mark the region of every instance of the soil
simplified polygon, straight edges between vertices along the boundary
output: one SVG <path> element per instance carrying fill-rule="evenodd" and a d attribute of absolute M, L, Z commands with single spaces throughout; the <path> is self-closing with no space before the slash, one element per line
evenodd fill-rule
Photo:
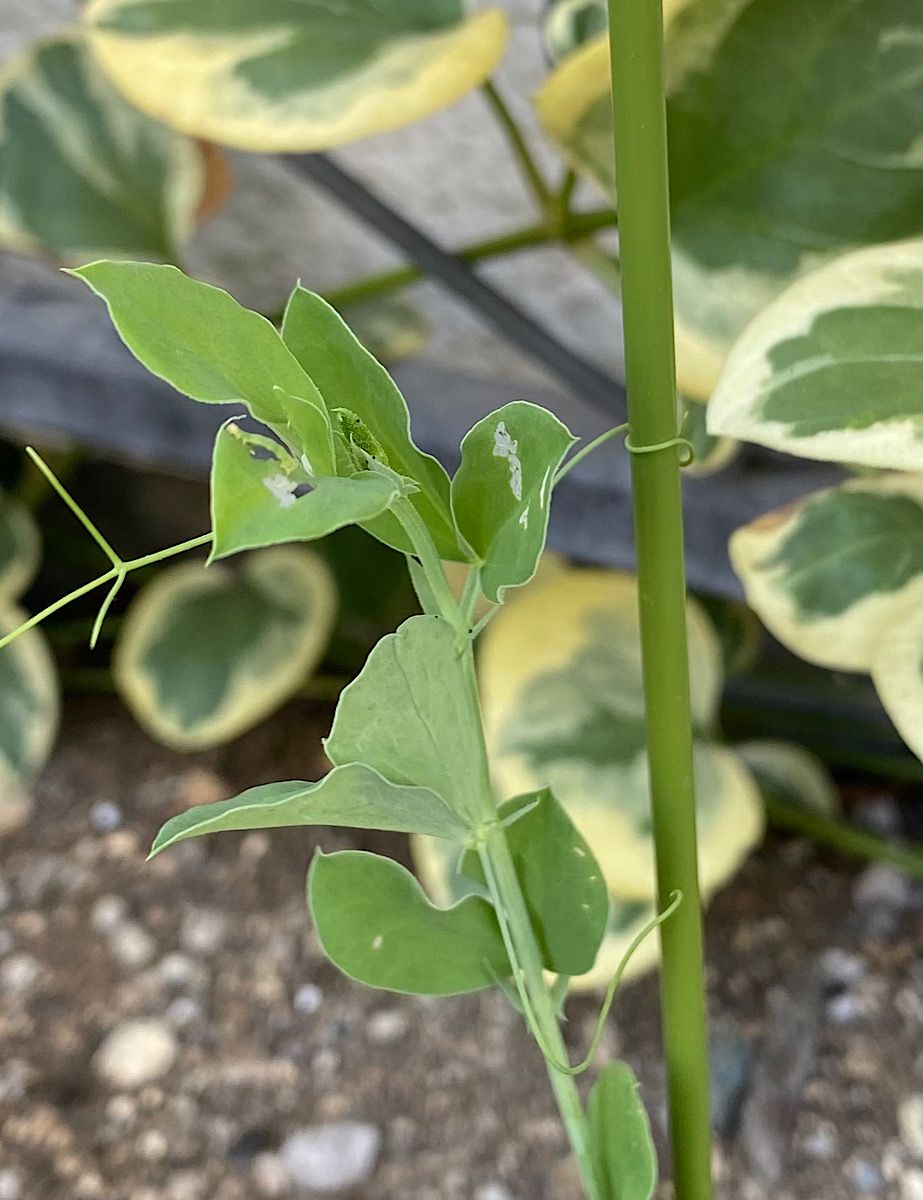
<path fill-rule="evenodd" d="M 298 704 L 228 749 L 183 757 L 150 742 L 113 700 L 72 701 L 57 754 L 37 788 L 32 821 L 0 846 L 0 1200 L 252 1200 L 303 1195 L 280 1175 L 279 1149 L 295 1130 L 342 1118 L 372 1123 L 382 1134 L 375 1170 L 346 1197 L 365 1200 L 577 1200 L 578 1194 L 538 1053 L 508 1003 L 496 992 L 439 1002 L 365 991 L 323 961 L 302 900 L 305 872 L 313 848 L 358 845 L 408 858 L 404 840 L 323 830 L 227 835 L 190 842 L 146 865 L 145 851 L 161 821 L 181 809 L 272 778 L 313 778 L 323 769 L 319 741 L 330 715 Z M 856 1196 L 919 1200 L 923 1183 L 915 1117 L 923 1088 L 923 892 L 882 867 L 857 867 L 802 842 L 770 839 L 712 904 L 707 925 L 720 1141 L 715 1158 L 721 1200 L 838 1200 Z M 664 1106 L 654 977 L 624 988 L 602 1052 L 624 1055 L 638 1070 L 661 1144 Z M 170 1071 L 138 1089 L 119 1088 L 103 1077 L 94 1058 L 107 1033 L 139 1016 L 164 1022 L 179 1048 Z M 585 1044 L 598 1001 L 584 996 L 568 1003 L 568 1035 L 575 1058 Z"/>

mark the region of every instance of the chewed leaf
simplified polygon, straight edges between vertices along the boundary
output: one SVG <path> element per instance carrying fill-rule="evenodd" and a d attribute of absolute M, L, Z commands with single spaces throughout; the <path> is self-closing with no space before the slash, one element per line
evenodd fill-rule
<path fill-rule="evenodd" d="M 106 304 L 117 331 L 131 352 L 152 372 L 192 399 L 207 403 L 245 402 L 253 416 L 283 433 L 288 425 L 284 395 L 298 397 L 324 411 L 324 405 L 311 378 L 306 375 L 268 319 L 239 305 L 226 291 L 190 278 L 173 266 L 143 263 L 100 262 L 74 270 Z M 334 474 L 332 461 L 315 464 L 318 473 Z"/>
<path fill-rule="evenodd" d="M 41 538 L 34 519 L 27 508 L 8 497 L 0 493 L 0 605 L 7 605 L 15 601 L 27 590 L 38 568 L 41 554 Z"/>
<path fill-rule="evenodd" d="M 179 749 L 199 748 L 227 742 L 269 715 L 301 685 L 324 653 L 334 617 L 335 595 L 328 567 L 310 551 L 278 546 L 245 559 L 236 570 L 221 562 L 206 569 L 191 563 L 165 569 L 132 601 L 115 647 L 114 671 L 117 688 L 141 724 L 157 739 Z"/>
<path fill-rule="evenodd" d="M 256 786 L 231 799 L 194 807 L 169 820 L 157 835 L 151 853 L 156 854 L 181 841 L 213 832 L 327 825 L 424 834 L 463 841 L 467 832 L 438 796 L 425 788 L 397 786 L 389 783 L 376 772 L 358 763 L 336 768 L 318 782 L 289 781 Z"/>
<path fill-rule="evenodd" d="M 177 134 L 135 109 L 99 71 L 83 40 L 69 33 L 39 42 L 5 68 L 0 78 L 0 242 L 14 249 L 49 254 L 70 263 L 104 255 L 170 258 L 192 231 L 205 188 L 204 156 L 195 142 Z"/>
<path fill-rule="evenodd" d="M 286 345 L 320 390 L 329 408 L 347 410 L 361 420 L 384 449 L 390 468 L 415 482 L 420 490 L 410 498 L 424 520 L 443 559 L 464 558 L 458 546 L 451 517 L 448 476 L 436 459 L 419 451 L 411 438 L 409 413 L 404 398 L 386 369 L 363 347 L 338 313 L 319 296 L 297 287 L 290 298 L 281 332 Z M 367 524 L 368 532 L 401 551 L 411 553 L 413 548 L 395 517 L 386 514 Z"/>
<path fill-rule="evenodd" d="M 315 540 L 347 525 L 365 522 L 385 511 L 399 495 L 399 487 L 388 477 L 366 471 L 348 478 L 328 477 L 311 481 L 302 467 L 282 446 L 241 430 L 231 421 L 220 428 L 215 445 L 211 482 L 212 518 L 214 533 L 213 558 L 218 559 L 245 550 L 289 542 Z"/>
<path fill-rule="evenodd" d="M 622 900 L 616 897 L 609 897 L 609 916 L 603 939 L 591 970 L 571 979 L 571 990 L 579 992 L 606 988 L 637 936 L 650 925 L 657 912 L 653 901 Z M 460 871 L 460 849 L 446 840 L 414 835 L 411 840 L 414 865 L 429 896 L 440 906 L 446 906 L 472 894 L 482 894 L 483 888 L 470 877 Z M 629 960 L 621 979 L 627 981 L 639 977 L 656 965 L 659 957 L 659 942 L 655 933 L 643 941 Z"/>
<path fill-rule="evenodd" d="M 569 569 L 511 598 L 485 631 L 480 660 L 480 682 L 488 744 L 494 777 L 506 795 L 550 787 L 596 856 L 612 894 L 622 898 L 650 900 L 655 894 L 636 583 L 632 577 L 614 572 Z M 696 773 L 702 885 L 708 895 L 735 870 L 763 832 L 763 810 L 754 781 L 738 757 L 715 741 L 714 722 L 722 680 L 721 650 L 715 634 L 700 608 L 690 601 L 688 619 L 693 716 L 696 728 Z"/>
<path fill-rule="evenodd" d="M 881 639 L 871 658 L 871 674 L 882 703 L 902 737 L 918 757 L 923 758 L 923 615 L 923 587 L 919 587 L 900 613 L 895 612 L 893 618 L 881 632 Z"/>
<path fill-rule="evenodd" d="M 651 1200 L 657 1185 L 658 1175 L 657 1160 L 648 1117 L 639 1093 L 639 1084 L 631 1069 L 623 1062 L 616 1061 L 605 1064 L 590 1094 L 587 1111 L 587 1121 L 590 1151 L 603 1200 Z"/>
<path fill-rule="evenodd" d="M 835 255 L 865 245 L 918 236 L 923 108 L 919 103 L 921 10 L 914 0 L 859 0 L 832 13 L 828 0 L 672 0 L 665 5 L 665 58 L 678 378 L 683 394 L 705 399 L 714 386 L 728 350 L 752 318 L 796 278 Z M 573 164 L 612 196 L 614 191 L 608 51 L 605 35 L 565 58 L 536 99 L 542 123 Z"/>
<path fill-rule="evenodd" d="M 592 969 L 609 921 L 609 895 L 598 862 L 561 805 L 547 788 L 539 792 L 518 796 L 506 802 L 499 810 L 501 819 L 515 818 L 507 829 L 508 842 L 547 969 L 568 976 L 582 975 Z M 477 853 L 471 850 L 462 858 L 461 871 L 482 885 L 487 885 Z"/>
<path fill-rule="evenodd" d="M 821 761 L 802 747 L 793 743 L 766 739 L 737 743 L 734 748 L 744 761 L 756 780 L 762 794 L 826 817 L 838 817 L 840 809 L 839 795 L 829 772 Z"/>
<path fill-rule="evenodd" d="M 59 715 L 59 692 L 54 662 L 41 631 L 32 628 L 0 651 L 0 762 L 7 772 L 28 786 L 47 761 L 57 732 Z M 0 635 L 5 635 L 27 619 L 19 610 L 7 608 L 0 612 Z"/>
<path fill-rule="evenodd" d="M 509 974 L 509 962 L 494 910 L 485 900 L 472 895 L 448 910 L 433 907 L 410 872 L 392 860 L 358 850 L 315 856 L 308 878 L 309 902 L 318 938 L 331 961 L 352 978 L 373 987 L 411 994 L 438 995 L 460 994 L 486 988 Z"/>
<path fill-rule="evenodd" d="M 726 433 L 805 457 L 916 471 L 923 460 L 923 342 L 919 336 L 923 312 L 923 239 L 860 250 L 844 256 L 793 284 L 751 323 L 730 354 L 709 407 L 709 425 L 713 432 Z"/>
<path fill-rule="evenodd" d="M 464 669 L 456 650 L 454 632 L 446 622 L 431 616 L 412 616 L 396 632 L 383 638 L 371 653 L 359 677 L 342 692 L 325 750 L 334 765 L 364 762 L 394 784 L 425 786 L 440 796 L 467 826 L 476 827 L 482 819 L 485 795 L 489 795 L 489 782 L 483 776 L 480 731 L 468 702 Z"/>
<path fill-rule="evenodd" d="M 224 0 L 217 4 L 196 0 L 92 0 L 85 13 L 89 38 L 102 66 L 128 98 L 141 109 L 190 134 L 245 149 L 277 152 L 329 149 L 377 132 L 401 127 L 454 103 L 490 75 L 506 44 L 506 19 L 498 8 L 467 15 L 462 0 L 391 0 L 386 4 L 363 0 L 332 4 L 319 0 L 260 0 Z"/>
<path fill-rule="evenodd" d="M 795 505 L 773 512 L 736 531 L 729 544 L 732 562 L 745 587 L 749 602 L 775 636 L 801 657 L 818 664 L 844 670 L 867 671 L 890 620 L 916 592 L 923 569 L 923 501 L 919 476 L 892 475 L 857 480 L 812 494 Z"/>
<path fill-rule="evenodd" d="M 452 511 L 459 536 L 481 563 L 481 586 L 488 599 L 499 602 L 505 589 L 527 583 L 534 574 L 545 543 L 554 475 L 575 439 L 561 422 L 549 411 L 524 401 L 514 401 L 482 419 L 466 435 L 461 444 L 461 463 L 451 486 Z"/>

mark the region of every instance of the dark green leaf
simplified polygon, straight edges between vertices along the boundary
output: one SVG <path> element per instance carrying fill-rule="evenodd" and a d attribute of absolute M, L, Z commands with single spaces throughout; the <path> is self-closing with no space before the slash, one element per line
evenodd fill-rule
<path fill-rule="evenodd" d="M 438 909 L 428 901 L 414 876 L 392 860 L 360 851 L 345 851 L 329 855 L 318 854 L 312 862 L 308 883 L 309 902 L 317 934 L 325 953 L 347 975 L 367 985 L 393 991 L 430 995 L 458 994 L 485 988 L 509 973 L 509 963 L 493 908 L 480 897 L 468 897 L 450 909 Z"/>

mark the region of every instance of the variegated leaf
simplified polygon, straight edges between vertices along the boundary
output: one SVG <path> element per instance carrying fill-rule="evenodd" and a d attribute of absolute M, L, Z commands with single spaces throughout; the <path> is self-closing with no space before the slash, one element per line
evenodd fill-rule
<path fill-rule="evenodd" d="M 556 0 L 551 6 L 545 19 L 544 32 L 545 43 L 551 60 L 556 63 L 561 61 L 587 43 L 596 39 L 607 27 L 607 0 Z"/>
<path fill-rule="evenodd" d="M 710 433 L 706 425 L 707 413 L 707 405 L 693 401 L 685 404 L 682 425 L 682 434 L 690 443 L 695 458 L 683 468 L 687 475 L 706 476 L 721 470 L 734 459 L 739 449 L 739 442 L 732 438 Z"/>
<path fill-rule="evenodd" d="M 804 457 L 913 471 L 923 466 L 923 338 L 923 238 L 856 251 L 840 257 L 790 286 L 749 325 L 731 351 L 708 407 L 708 423 L 712 434 L 727 434 Z"/>
<path fill-rule="evenodd" d="M 508 23 L 499 8 L 468 15 L 461 0 L 316 0 L 240 0 L 91 0 L 84 15 L 90 43 L 103 69 L 135 106 L 185 133 L 241 148 L 266 152 L 323 150 L 413 122 L 455 102 L 490 75 L 505 47 Z"/>
<path fill-rule="evenodd" d="M 55 664 L 41 632 L 33 628 L 0 650 L 0 768 L 27 787 L 47 761 L 57 732 L 59 713 L 59 694 Z M 0 614 L 0 636 L 9 633 L 27 618 L 17 609 L 5 608 Z"/>
<path fill-rule="evenodd" d="M 923 581 L 920 581 L 899 613 L 895 612 L 881 633 L 881 640 L 873 652 L 871 660 L 871 674 L 882 703 L 901 735 L 917 756 L 923 759 Z"/>
<path fill-rule="evenodd" d="M 67 33 L 36 44 L 0 74 L 0 242 L 15 249 L 47 254 L 68 263 L 107 255 L 170 259 L 192 231 L 206 185 L 204 156 L 195 142 L 168 129 L 132 107 L 100 71 L 81 38 Z"/>
<path fill-rule="evenodd" d="M 842 670 L 868 671 L 889 623 L 918 590 L 923 569 L 923 495 L 919 476 L 887 475 L 876 478 L 860 479 L 809 495 L 794 505 L 769 513 L 735 532 L 730 543 L 731 560 L 744 585 L 748 600 L 773 634 L 803 659 Z"/>
<path fill-rule="evenodd" d="M 316 554 L 292 547 L 277 547 L 249 556 L 233 567 L 219 562 L 207 568 L 191 563 L 165 569 L 140 592 L 130 607 L 116 643 L 113 664 L 117 687 L 141 725 L 155 738 L 178 749 L 195 749 L 228 741 L 264 719 L 300 687 L 324 653 L 334 617 L 335 597 L 330 571 Z"/>
<path fill-rule="evenodd" d="M 751 318 L 796 277 L 849 248 L 914 236 L 919 230 L 919 196 L 923 175 L 923 107 L 921 103 L 923 15 L 913 0 L 864 0 L 832 10 L 827 0 L 673 0 L 665 6 L 667 111 L 669 136 L 678 376 L 681 390 L 692 397 L 707 398 L 716 381 L 726 353 Z M 565 59 L 536 98 L 543 123 L 572 163 L 611 195 L 614 189 L 607 43 L 603 36 Z"/>
<path fill-rule="evenodd" d="M 619 898 L 649 902 L 655 894 L 636 589 L 633 577 L 612 572 L 571 569 L 510 599 L 486 630 L 479 668 L 488 743 L 496 781 L 505 794 L 551 787 L 598 858 L 612 894 Z M 714 722 L 722 680 L 721 649 L 702 611 L 690 601 L 688 616 L 693 711 L 697 733 L 696 766 L 703 889 L 707 895 L 729 877 L 762 834 L 763 816 L 757 788 L 741 760 L 714 740 Z"/>
<path fill-rule="evenodd" d="M 825 817 L 838 817 L 840 810 L 839 795 L 830 773 L 819 759 L 801 746 L 790 742 L 768 739 L 759 739 L 735 744 L 734 749 L 747 765 L 757 782 L 764 797 L 775 798 Z"/>
<path fill-rule="evenodd" d="M 17 600 L 29 586 L 38 568 L 41 554 L 41 538 L 34 519 L 28 509 L 0 492 L 0 605 L 7 605 Z"/>

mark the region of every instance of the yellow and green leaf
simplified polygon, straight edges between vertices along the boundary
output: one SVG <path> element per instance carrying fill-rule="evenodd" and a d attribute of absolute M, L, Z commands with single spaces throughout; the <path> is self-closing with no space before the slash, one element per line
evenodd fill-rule
<path fill-rule="evenodd" d="M 923 341 L 923 238 L 853 251 L 792 284 L 750 324 L 731 351 L 707 411 L 711 433 L 727 434 L 800 456 L 877 467 L 916 470 L 923 464 Z"/>
<path fill-rule="evenodd" d="M 59 691 L 54 661 L 40 630 L 31 629 L 0 650 L 0 769 L 26 789 L 47 761 L 57 732 L 59 713 Z M 8 634 L 27 618 L 19 609 L 5 607 L 0 614 L 0 635 Z"/>
<path fill-rule="evenodd" d="M 918 591 L 923 570 L 923 495 L 919 476 L 895 474 L 855 480 L 810 495 L 785 508 L 771 512 L 735 532 L 729 545 L 732 562 L 744 585 L 748 601 L 774 635 L 799 656 L 819 665 L 845 670 L 869 671 L 888 625 Z"/>
<path fill-rule="evenodd" d="M 155 738 L 178 749 L 193 749 L 225 743 L 264 719 L 298 690 L 322 657 L 330 634 L 336 606 L 332 578 L 324 562 L 313 553 L 292 547 L 275 547 L 247 557 L 233 567 L 219 562 L 206 569 L 189 563 L 163 570 L 132 602 L 116 643 L 113 665 L 117 688 L 141 725 Z"/>
<path fill-rule="evenodd" d="M 65 33 L 37 43 L 0 73 L 0 244 L 22 251 L 43 253 L 68 263 L 104 256 L 171 259 L 192 231 L 205 193 L 206 170 L 201 149 L 194 141 L 176 133 L 135 109 L 105 77 L 80 37 Z"/>
<path fill-rule="evenodd" d="M 85 28 L 102 69 L 136 107 L 186 134 L 237 147 L 265 152 L 323 150 L 414 122 L 456 102 L 490 75 L 505 50 L 508 23 L 500 8 L 468 14 L 461 0 L 304 0 L 91 0 L 85 11 Z"/>
<path fill-rule="evenodd" d="M 34 519 L 27 508 L 0 492 L 0 605 L 6 606 L 15 601 L 27 590 L 37 571 L 41 555 L 41 538 Z"/>
<path fill-rule="evenodd" d="M 910 595 L 901 611 L 895 612 L 882 632 L 881 640 L 871 656 L 871 675 L 881 700 L 898 731 L 917 756 L 923 759 L 923 581 Z"/>
<path fill-rule="evenodd" d="M 919 195 L 923 177 L 923 107 L 921 103 L 923 15 L 913 0 L 861 0 L 832 12 L 828 0 L 679 0 L 665 7 L 665 41 L 678 377 L 683 393 L 706 398 L 717 380 L 724 357 L 747 323 L 795 278 L 848 249 L 915 236 L 919 229 Z M 564 59 L 536 99 L 543 124 L 573 166 L 594 180 L 609 195 L 614 195 L 608 53 L 604 36 Z"/>

